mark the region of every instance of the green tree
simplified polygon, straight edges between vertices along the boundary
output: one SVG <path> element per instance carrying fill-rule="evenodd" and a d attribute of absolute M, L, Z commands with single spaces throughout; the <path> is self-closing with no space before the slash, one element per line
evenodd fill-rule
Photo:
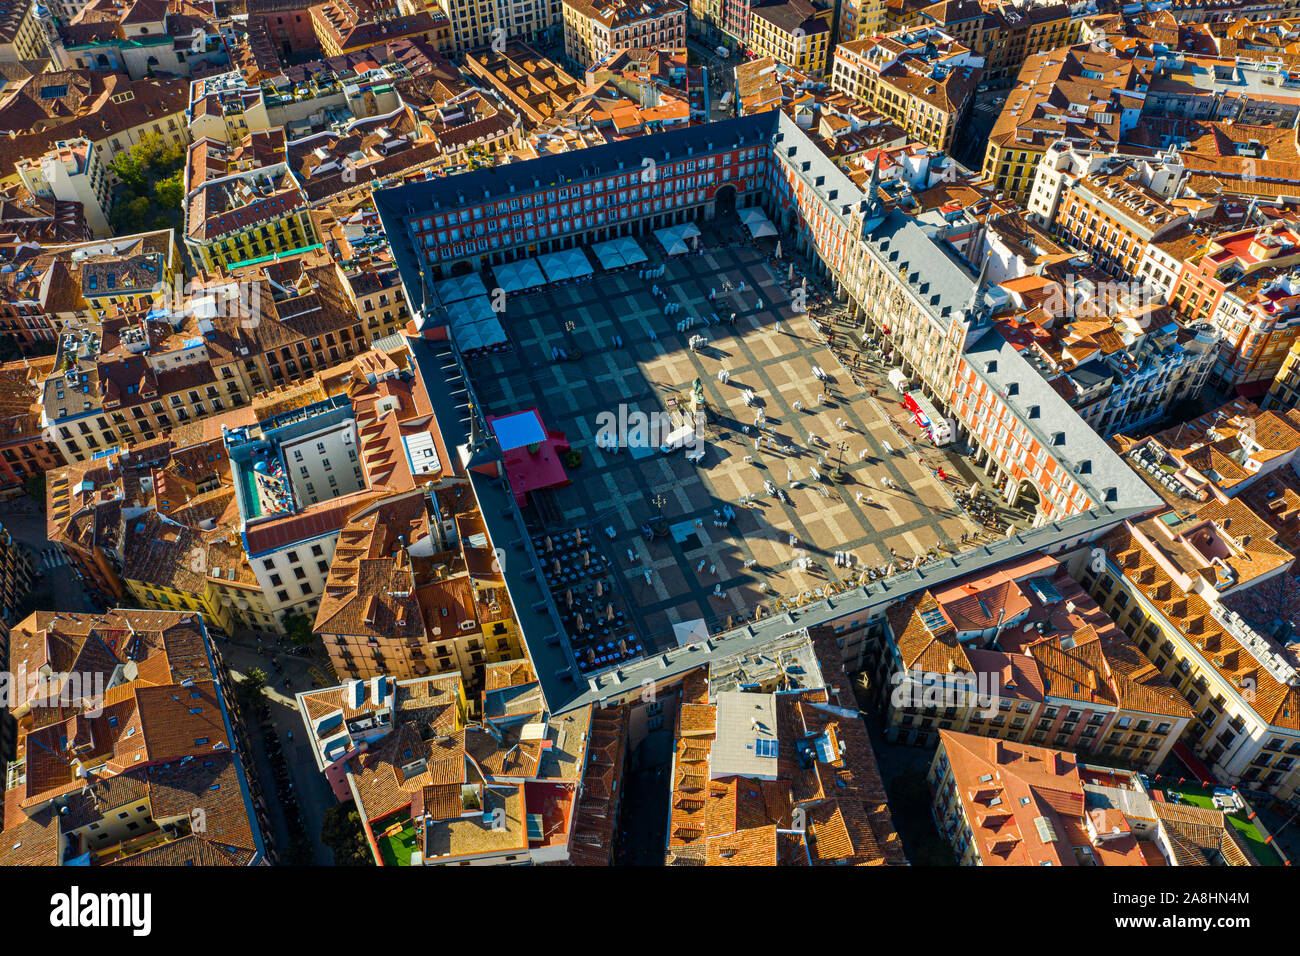
<path fill-rule="evenodd" d="M 185 150 L 183 144 L 167 141 L 159 134 L 150 134 L 128 149 L 117 154 L 109 164 L 118 181 L 116 200 L 110 215 L 111 224 L 118 233 L 169 228 L 180 228 L 183 223 Z"/>
<path fill-rule="evenodd" d="M 256 696 L 266 684 L 267 679 L 266 674 L 260 667 L 252 667 L 245 675 L 240 687 L 247 692 L 250 696 Z"/>
<path fill-rule="evenodd" d="M 158 181 L 155 191 L 156 201 L 165 208 L 180 208 L 184 199 L 184 192 L 183 171 L 178 171 L 172 175 Z"/>
<path fill-rule="evenodd" d="M 320 837 L 321 843 L 333 850 L 335 866 L 362 866 L 373 865 L 373 859 L 355 804 L 340 804 L 330 808 L 324 812 Z"/>
<path fill-rule="evenodd" d="M 314 638 L 311 621 L 305 616 L 301 614 L 290 614 L 285 616 L 283 622 L 286 633 L 293 645 L 300 646 L 310 644 Z"/>
<path fill-rule="evenodd" d="M 44 473 L 35 473 L 26 477 L 25 486 L 25 492 L 39 507 L 44 508 L 46 500 L 46 478 Z"/>

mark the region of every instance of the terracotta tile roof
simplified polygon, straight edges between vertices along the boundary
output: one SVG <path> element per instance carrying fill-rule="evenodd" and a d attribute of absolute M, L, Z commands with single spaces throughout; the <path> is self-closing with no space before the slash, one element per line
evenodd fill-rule
<path fill-rule="evenodd" d="M 832 695 L 821 689 L 775 696 L 778 749 L 775 779 L 760 780 L 734 775 L 713 778 L 710 763 L 715 737 L 716 707 L 708 702 L 708 673 L 702 668 L 683 677 L 677 723 L 667 861 L 671 865 L 794 865 L 850 863 L 862 865 L 904 862 L 897 836 L 893 831 L 866 729 L 855 710 L 846 712 L 831 704 Z M 835 696 L 842 700 L 849 686 L 838 672 Z"/>
<path fill-rule="evenodd" d="M 1178 866 L 1254 866 L 1259 865 L 1236 829 L 1221 811 L 1205 808 L 1155 801 L 1153 807 Z"/>
<path fill-rule="evenodd" d="M 591 709 L 586 762 L 582 778 L 582 792 L 574 812 L 569 844 L 570 864 L 586 866 L 610 866 L 623 776 L 629 714 L 624 706 Z"/>
<path fill-rule="evenodd" d="M 149 851 L 151 862 L 167 864 L 200 855 L 214 864 L 245 865 L 256 861 L 261 849 L 236 747 L 226 731 L 226 705 L 211 670 L 210 651 L 196 614 L 119 609 L 100 615 L 37 612 L 14 627 L 15 650 L 25 666 L 63 667 L 69 663 L 103 679 L 105 688 L 98 712 L 82 711 L 75 702 L 57 709 L 34 707 L 22 720 L 17 751 L 26 775 L 22 783 L 5 794 L 5 824 L 0 843 L 10 848 L 0 862 L 58 863 L 58 848 L 50 843 L 60 824 L 45 822 L 54 797 L 68 798 L 62 825 L 67 831 L 97 822 L 114 809 L 139 801 L 147 802 L 151 821 L 191 820 L 196 809 L 201 811 L 206 825 L 182 848 L 164 844 Z M 96 846 L 94 862 L 132 862 L 129 847 Z"/>
<path fill-rule="evenodd" d="M 985 738 L 940 729 L 939 736 L 983 865 L 1077 865 L 1071 842 L 1058 839 L 1066 832 L 1066 817 L 1077 827 L 1084 814 L 1084 796 L 1076 762 L 1071 754 L 994 738 Z M 1040 818 L 1048 822 L 1045 828 L 1036 823 Z"/>
<path fill-rule="evenodd" d="M 1227 681 L 1236 686 L 1243 686 L 1241 681 L 1254 682 L 1255 694 L 1249 705 L 1268 724 L 1293 731 L 1300 730 L 1300 688 L 1281 683 L 1230 633 L 1217 622 L 1209 605 L 1199 594 L 1182 591 L 1148 553 L 1129 528 L 1119 527 L 1100 540 L 1131 586 L 1142 592 L 1188 640 L 1199 652 L 1201 657 Z"/>

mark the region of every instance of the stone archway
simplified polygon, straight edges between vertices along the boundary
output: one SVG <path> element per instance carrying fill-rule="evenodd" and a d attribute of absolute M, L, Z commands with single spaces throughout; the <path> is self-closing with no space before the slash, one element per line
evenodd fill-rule
<path fill-rule="evenodd" d="M 1037 514 L 1044 509 L 1044 498 L 1041 491 L 1032 479 L 1024 478 L 1012 482 L 1011 492 L 1007 497 L 1008 504 L 1014 509 L 1023 511 L 1027 513 Z"/>
<path fill-rule="evenodd" d="M 715 220 L 732 218 L 736 215 L 737 197 L 736 187 L 732 184 L 723 184 L 714 193 L 713 216 Z"/>

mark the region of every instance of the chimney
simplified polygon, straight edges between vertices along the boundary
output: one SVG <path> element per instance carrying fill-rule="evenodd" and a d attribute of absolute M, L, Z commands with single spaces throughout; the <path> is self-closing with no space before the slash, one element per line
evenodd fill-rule
<path fill-rule="evenodd" d="M 371 679 L 371 697 L 372 703 L 376 706 L 383 706 L 386 702 L 388 694 L 388 679 L 383 676 L 376 676 Z"/>
<path fill-rule="evenodd" d="M 357 679 L 351 679 L 346 682 L 345 700 L 351 709 L 357 709 L 361 707 L 364 701 L 364 686 L 363 682 Z"/>

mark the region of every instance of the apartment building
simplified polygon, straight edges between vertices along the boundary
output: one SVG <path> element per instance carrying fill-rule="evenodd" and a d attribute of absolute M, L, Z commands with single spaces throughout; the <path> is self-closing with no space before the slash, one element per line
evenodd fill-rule
<path fill-rule="evenodd" d="M 502 97 L 530 126 L 541 125 L 553 117 L 579 96 L 582 90 L 580 83 L 561 68 L 524 43 L 512 39 L 499 48 L 490 48 L 467 54 L 465 58 L 465 67 L 468 74 Z"/>
<path fill-rule="evenodd" d="M 547 43 L 558 41 L 563 33 L 562 0 L 510 0 L 506 3 L 495 0 L 437 0 L 436 6 L 450 23 L 451 50 L 458 53 L 490 47 L 499 52 L 508 42 Z M 435 0 L 425 0 L 433 7 Z"/>
<path fill-rule="evenodd" d="M 983 176 L 1022 205 L 1028 206 L 1038 168 L 1049 147 L 1063 139 L 1070 139 L 1076 147 L 1110 155 L 1138 123 L 1144 104 L 1143 90 L 1151 83 L 1151 64 L 1098 51 L 1089 46 L 1076 46 L 1028 55 L 991 132 L 982 168 Z"/>
<path fill-rule="evenodd" d="M 367 49 L 375 45 L 402 39 L 423 40 L 436 50 L 449 50 L 452 46 L 452 28 L 447 16 L 436 7 L 406 5 L 380 0 L 331 0 L 308 8 L 312 24 L 321 49 L 328 58 Z"/>
<path fill-rule="evenodd" d="M 49 57 L 49 49 L 42 21 L 42 6 L 35 0 L 15 0 L 6 4 L 0 15 L 0 63 L 14 63 L 43 59 Z M 48 12 L 43 15 L 48 19 Z"/>
<path fill-rule="evenodd" d="M 884 17 L 885 5 L 884 0 L 843 0 L 839 7 L 839 33 L 835 40 L 837 44 L 880 33 L 885 31 L 885 21 Z"/>
<path fill-rule="evenodd" d="M 187 338 L 165 323 L 145 319 L 108 319 L 67 327 L 60 336 L 55 368 L 44 380 L 39 399 L 47 438 L 69 462 L 82 460 L 121 443 L 151 440 L 175 424 L 221 412 L 231 399 L 221 392 L 202 337 Z"/>
<path fill-rule="evenodd" d="M 141 5 L 117 0 L 90 0 L 76 16 L 56 24 L 48 13 L 43 24 L 49 56 L 57 69 L 80 68 L 106 72 L 119 72 L 137 80 L 160 74 L 179 77 L 218 70 L 229 63 L 228 42 L 235 41 L 236 25 L 227 17 L 216 15 L 214 9 L 183 0 Z"/>
<path fill-rule="evenodd" d="M 249 133 L 235 150 L 209 140 L 200 141 L 191 148 L 186 165 L 186 223 L 185 242 L 202 270 L 213 276 L 251 260 L 260 260 L 315 244 L 316 237 L 308 211 L 308 200 L 299 181 L 290 173 L 285 150 L 285 138 L 282 130 Z"/>
<path fill-rule="evenodd" d="M 249 16 L 243 43 L 259 46 L 259 55 L 269 59 L 288 58 L 294 49 L 309 49 L 317 43 L 310 14 L 298 0 L 247 0 L 246 9 Z M 238 59 L 238 51 L 232 51 L 232 63 Z"/>
<path fill-rule="evenodd" d="M 302 604 L 304 581 L 314 595 L 330 569 L 324 551 L 333 544 L 304 532 L 314 518 L 345 523 L 349 509 L 339 514 L 309 498 L 361 502 L 351 486 L 362 482 L 380 494 L 414 487 L 402 435 L 427 425 L 428 413 L 420 414 L 413 388 L 418 379 L 406 375 L 387 352 L 371 352 L 356 361 L 337 365 L 298 384 L 258 392 L 250 404 L 169 426 L 165 436 L 122 443 L 48 474 L 49 540 L 61 546 L 89 584 L 109 600 L 127 597 L 141 607 L 201 611 L 211 626 L 231 633 L 236 629 L 281 630 L 286 607 Z M 322 432 L 320 456 L 298 441 L 286 453 L 300 482 L 303 517 L 264 530 L 291 536 L 301 531 L 309 540 L 281 562 L 280 548 L 267 549 L 272 566 L 255 569 L 247 551 L 237 483 L 243 480 L 242 494 L 252 488 L 245 459 L 227 450 L 227 434 L 241 449 L 249 431 L 276 417 L 291 419 L 303 408 L 303 420 L 320 420 L 315 411 L 339 408 L 336 433 Z M 288 502 L 267 500 L 278 509 L 283 517 Z M 351 463 L 347 485 L 339 480 L 347 463 Z M 260 498 L 251 523 L 262 516 Z"/>
<path fill-rule="evenodd" d="M 227 431 L 226 445 L 234 477 L 241 535 L 252 569 L 274 615 L 281 620 L 286 613 L 313 616 L 320 602 L 339 534 L 353 510 L 370 500 L 370 488 L 359 455 L 356 417 L 345 395 L 337 396 L 280 413 L 248 427 Z"/>
<path fill-rule="evenodd" d="M 405 302 L 389 289 L 388 259 L 356 255 L 340 263 L 301 257 L 243 267 L 228 277 L 203 284 L 177 307 L 187 330 L 202 336 L 207 359 L 225 404 L 242 404 L 264 390 L 309 380 L 316 374 L 364 353 L 374 341 L 395 333 L 408 319 Z M 377 238 L 363 227 L 357 230 L 357 240 Z M 356 249 L 374 249 L 372 242 Z"/>
<path fill-rule="evenodd" d="M 1300 270 L 1300 233 L 1284 220 L 1206 234 L 1204 242 L 1195 244 L 1180 263 L 1169 296 L 1170 305 L 1190 320 L 1208 321 L 1225 341 L 1213 375 L 1217 381 L 1246 390 L 1249 395 L 1261 396 L 1277 374 L 1300 329 Z"/>
<path fill-rule="evenodd" d="M 98 615 L 37 611 L 13 628 L 9 640 L 10 667 L 19 674 L 50 673 L 55 680 L 28 681 L 7 708 L 18 724 L 17 755 L 7 766 L 1 866 L 250 866 L 270 863 L 269 826 L 257 778 L 246 766 L 249 749 L 227 670 L 212 643 L 200 614 L 120 609 Z"/>
<path fill-rule="evenodd" d="M 135 606 L 164 610 L 188 610 L 203 613 L 209 626 L 231 633 L 235 627 L 273 630 L 274 624 L 241 550 L 231 548 L 231 527 L 221 521 L 234 498 L 230 469 L 221 438 L 223 428 L 241 426 L 256 419 L 252 409 L 246 408 L 170 427 L 167 437 L 116 446 L 86 460 L 63 465 L 47 473 L 47 539 L 61 548 L 86 585 L 107 604 L 129 599 Z"/>
<path fill-rule="evenodd" d="M 83 137 L 57 143 L 54 149 L 38 157 L 22 159 L 14 165 L 24 187 L 34 196 L 58 201 L 80 203 L 86 222 L 95 236 L 104 237 L 111 235 L 108 217 L 113 202 L 108 173 L 89 139 Z"/>
<path fill-rule="evenodd" d="M 831 45 L 830 10 L 817 8 L 808 0 L 781 0 L 781 2 L 760 4 L 751 7 L 746 48 L 757 57 L 767 57 L 810 75 L 821 76 L 827 72 Z"/>
<path fill-rule="evenodd" d="M 1120 281 L 1138 277 L 1148 245 L 1167 236 L 1193 218 L 1188 204 L 1180 202 L 1184 169 L 1179 165 L 1115 159 L 1094 164 L 1085 160 L 1092 169 L 1061 177 L 1058 198 L 1053 202 L 1046 197 L 1049 190 L 1055 192 L 1040 173 L 1031 210 L 1043 225 L 1073 248 L 1090 253 L 1093 263 Z M 1053 153 L 1043 160 L 1044 167 L 1050 163 Z"/>
<path fill-rule="evenodd" d="M 982 56 L 986 45 L 988 19 L 982 5 L 974 0 L 940 0 L 940 2 L 922 6 L 914 15 L 914 21 L 905 26 L 922 28 L 937 27 L 961 45 Z"/>
<path fill-rule="evenodd" d="M 983 60 L 939 29 L 919 29 L 866 37 L 836 46 L 831 82 L 835 88 L 861 101 L 899 125 L 915 139 L 937 150 L 950 151 L 957 131 L 966 116 L 982 76 Z"/>
<path fill-rule="evenodd" d="M 1206 322 L 1185 326 L 1166 316 L 1164 307 L 1147 303 L 1125 308 L 1117 301 L 1111 311 L 1103 306 L 1096 311 L 1082 307 L 1076 316 L 1042 322 L 1032 311 L 1001 325 L 1007 338 L 1021 346 L 1028 362 L 1068 401 L 1087 425 L 1103 436 L 1131 430 L 1167 414 L 1173 403 L 1197 398 L 1208 383 L 1218 358 L 1222 340 Z M 1021 289 L 1045 290 L 1033 276 L 1002 283 L 1019 301 Z M 1059 302 L 1070 299 L 1064 287 L 1053 282 L 1047 295 Z"/>
<path fill-rule="evenodd" d="M 448 126 L 458 119 L 478 125 L 476 141 L 495 140 L 491 126 L 494 112 L 486 101 L 482 105 L 490 108 L 479 110 L 475 98 L 483 95 L 467 91 L 440 109 L 439 116 L 449 121 L 439 129 L 430 129 L 422 117 L 410 106 L 396 105 L 390 111 L 345 121 L 289 141 L 286 146 L 286 164 L 309 202 L 316 206 L 339 194 L 363 190 L 372 182 L 399 175 L 412 175 L 437 163 L 455 162 L 459 158 L 455 149 L 449 150 Z M 512 124 L 507 120 L 504 124 L 508 130 Z"/>
<path fill-rule="evenodd" d="M 0 243 L 0 258 L 11 257 L 16 241 L 44 244 L 69 243 L 87 240 L 91 238 L 80 204 L 27 195 L 17 197 L 16 190 L 10 189 L 7 198 L 0 199 L 0 228 L 5 236 L 11 237 L 8 243 Z"/>
<path fill-rule="evenodd" d="M 562 0 L 562 11 L 565 53 L 569 60 L 583 70 L 621 48 L 685 47 L 686 43 L 686 5 L 678 0 L 614 0 L 598 3 L 591 0 Z"/>
<path fill-rule="evenodd" d="M 16 540 L 8 530 L 0 525 L 0 624 L 5 630 L 0 636 L 7 640 L 7 628 L 18 623 L 17 614 L 32 589 L 36 574 L 35 559 L 22 543 Z"/>
<path fill-rule="evenodd" d="M 497 557 L 475 512 L 472 493 L 466 483 L 453 481 L 446 470 L 441 486 L 431 493 L 422 489 L 391 497 L 353 514 L 342 530 L 314 629 L 322 637 L 337 674 L 350 678 L 459 673 L 468 687 L 483 687 L 485 666 L 518 657 L 522 650 L 500 572 L 492 569 Z M 439 471 L 428 471 L 421 478 L 438 479 Z"/>
<path fill-rule="evenodd" d="M 1271 384 L 1267 396 L 1260 402 L 1261 408 L 1284 410 L 1295 409 L 1300 403 L 1300 342 L 1296 342 L 1289 350 Z"/>
<path fill-rule="evenodd" d="M 0 365 L 0 492 L 13 493 L 24 488 L 29 478 L 50 471 L 62 463 L 62 458 L 56 447 L 47 442 L 41 423 L 40 407 L 36 400 L 40 382 L 53 366 L 52 356 L 43 359 L 21 360 Z"/>
<path fill-rule="evenodd" d="M 1189 706 L 1056 560 L 1046 556 L 1032 556 L 983 574 L 910 596 L 889 611 L 873 674 L 890 740 L 925 747 L 934 745 L 937 732 L 952 730 L 1033 744 L 1087 751 L 1102 759 L 1119 758 L 1132 765 L 1153 769 L 1164 761 L 1193 716 Z"/>
<path fill-rule="evenodd" d="M 1009 85 L 1029 59 L 1036 55 L 1078 43 L 1083 23 L 1088 14 L 1086 8 L 1075 10 L 1065 3 L 1035 3 L 985 2 L 984 42 L 979 51 L 985 58 L 985 79 L 991 85 Z"/>
<path fill-rule="evenodd" d="M 1224 811 L 1172 802 L 1149 786 L 1139 774 L 1118 768 L 1082 763 L 1074 753 L 943 730 L 927 776 L 932 790 L 934 818 L 962 866 L 1259 866 L 1246 839 Z"/>
<path fill-rule="evenodd" d="M 84 138 L 92 143 L 99 162 L 106 168 L 117 154 L 129 149 L 147 136 L 156 135 L 168 143 L 189 143 L 185 112 L 189 94 L 189 82 L 182 78 L 158 76 L 132 80 L 120 73 L 103 73 L 87 69 L 64 69 L 32 75 L 21 82 L 0 107 L 0 130 L 8 134 L 0 138 L 0 164 L 7 168 L 20 160 L 39 157 L 63 143 Z"/>
<path fill-rule="evenodd" d="M 627 717 L 624 708 L 585 708 L 558 715 L 548 713 L 535 675 L 527 659 L 491 665 L 482 693 L 470 695 L 457 674 L 403 679 L 382 676 L 298 695 L 298 705 L 317 764 L 341 801 L 354 800 L 377 866 L 469 866 L 543 864 L 608 865 L 622 782 Z"/>
<path fill-rule="evenodd" d="M 673 728 L 674 747 L 669 827 L 665 852 L 667 865 L 743 866 L 874 865 L 902 863 L 901 847 L 881 795 L 884 786 L 863 723 L 846 717 L 854 699 L 834 646 L 836 638 L 828 631 L 790 633 L 768 648 L 771 654 L 725 654 L 708 665 L 690 669 L 669 689 L 658 693 L 642 719 Z M 719 807 L 733 807 L 735 812 L 717 813 Z"/>
<path fill-rule="evenodd" d="M 1300 447 L 1300 426 L 1293 411 L 1280 416 L 1240 401 L 1169 432 L 1124 444 L 1124 454 L 1168 504 L 1153 517 L 1129 521 L 1070 562 L 1072 573 L 1175 686 L 1196 713 L 1184 740 L 1219 779 L 1294 801 L 1298 783 L 1300 670 L 1286 635 L 1285 610 L 1280 630 L 1277 616 L 1292 585 L 1295 546 L 1296 452 Z"/>

